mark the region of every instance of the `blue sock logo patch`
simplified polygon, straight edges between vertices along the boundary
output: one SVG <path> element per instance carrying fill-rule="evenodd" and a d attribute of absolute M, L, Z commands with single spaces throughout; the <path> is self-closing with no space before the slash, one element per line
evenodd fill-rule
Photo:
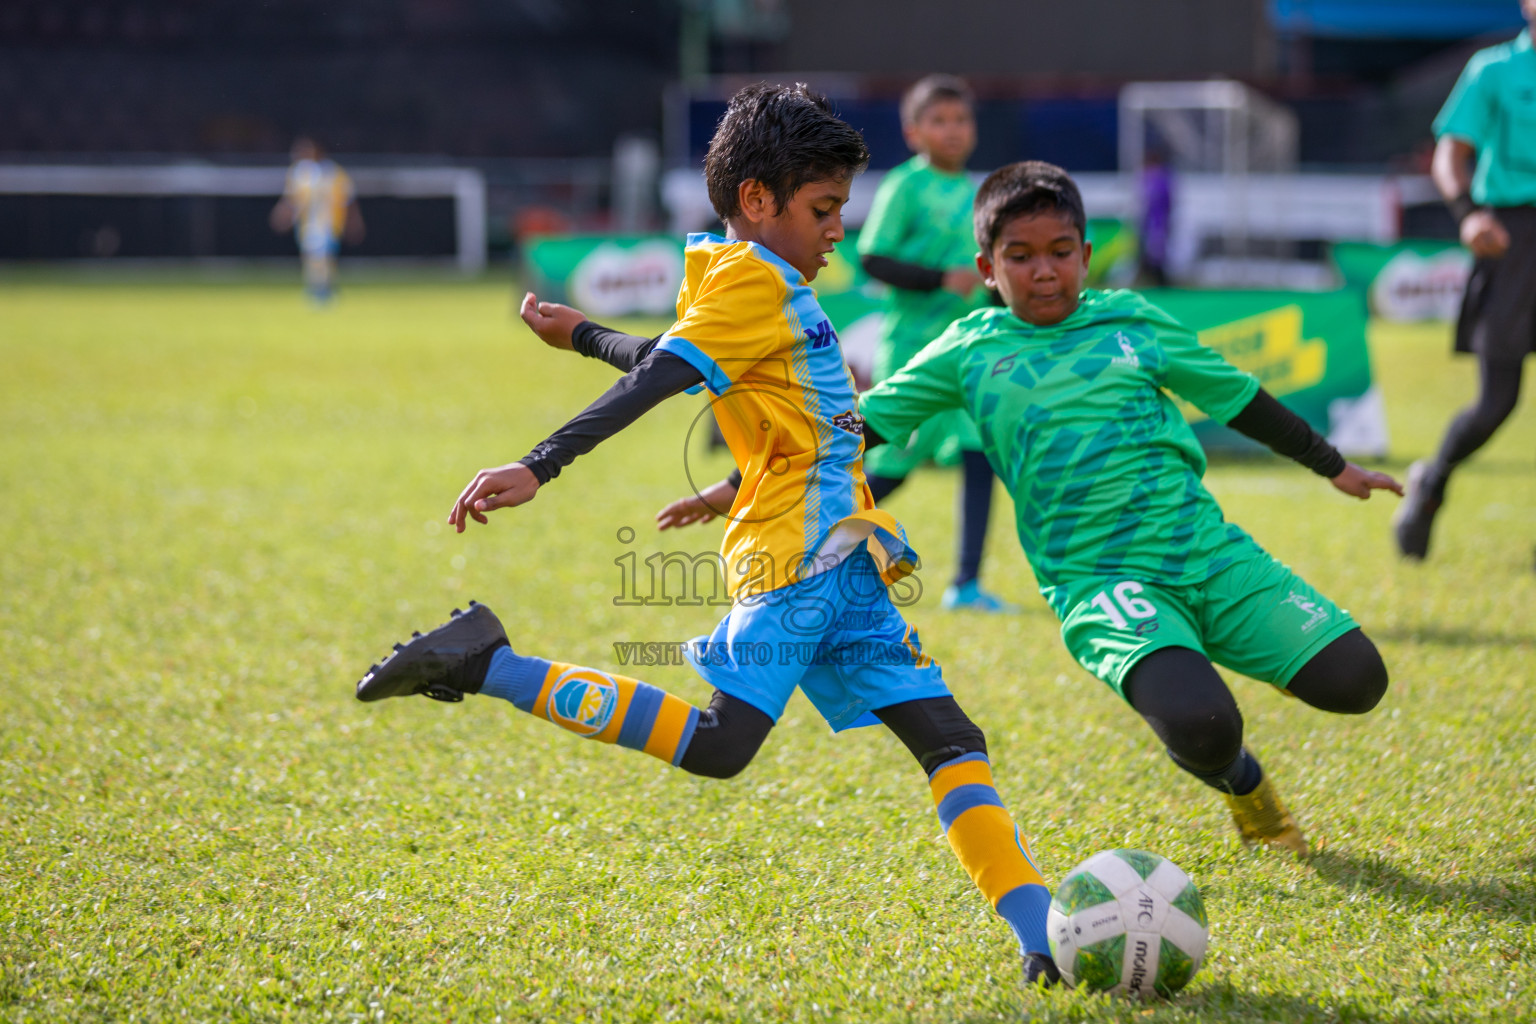
<path fill-rule="evenodd" d="M 582 736 L 591 737 L 601 733 L 611 721 L 618 703 L 618 689 L 613 680 L 603 673 L 584 668 L 570 670 L 560 676 L 551 689 L 548 705 L 548 718 L 565 728 Z"/>

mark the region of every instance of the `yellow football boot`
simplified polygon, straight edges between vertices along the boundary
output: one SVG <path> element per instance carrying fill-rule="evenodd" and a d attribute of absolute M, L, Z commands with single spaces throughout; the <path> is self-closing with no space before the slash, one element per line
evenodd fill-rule
<path fill-rule="evenodd" d="M 1244 846 L 1250 847 L 1259 842 L 1291 852 L 1301 860 L 1310 855 L 1309 845 L 1297 822 L 1278 796 L 1267 774 L 1253 791 L 1244 795 L 1224 794 Z"/>

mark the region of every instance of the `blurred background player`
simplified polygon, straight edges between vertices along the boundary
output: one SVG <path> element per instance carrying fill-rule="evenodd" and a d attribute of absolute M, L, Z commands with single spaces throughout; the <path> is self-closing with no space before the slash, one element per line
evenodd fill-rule
<path fill-rule="evenodd" d="M 333 295 L 336 258 L 340 240 L 355 244 L 362 240 L 365 230 L 351 179 L 339 165 L 326 156 L 319 144 L 307 137 L 298 137 L 290 150 L 292 162 L 287 174 L 283 196 L 272 210 L 270 220 L 272 229 L 280 233 L 294 229 L 301 256 L 306 294 L 317 304 L 327 303 Z"/>
<path fill-rule="evenodd" d="M 857 243 L 864 269 L 891 289 L 873 366 L 874 382 L 890 376 L 955 320 L 990 301 L 974 266 L 974 245 L 969 224 L 974 187 L 965 168 L 977 142 L 973 94 L 962 78 L 932 74 L 913 85 L 902 98 L 900 110 L 904 139 L 915 155 L 888 173 L 879 186 Z M 943 594 L 943 606 L 994 612 L 1013 611 L 1012 606 L 980 588 L 979 574 L 990 515 L 994 474 L 984 455 L 973 423 L 959 411 L 937 416 L 922 425 L 905 444 L 888 444 L 868 452 L 865 471 L 877 505 L 881 503 L 925 460 L 962 464 L 957 559 L 954 579 Z"/>
<path fill-rule="evenodd" d="M 1140 206 L 1138 247 L 1140 284 L 1144 287 L 1160 288 L 1169 286 L 1167 266 L 1172 218 L 1173 194 L 1172 174 L 1167 155 L 1161 146 L 1150 146 L 1147 150 L 1139 182 Z"/>
<path fill-rule="evenodd" d="M 1476 400 L 1453 419 L 1434 458 L 1413 463 L 1408 474 L 1406 499 L 1393 522 L 1395 541 L 1404 557 L 1426 558 L 1435 516 L 1444 502 L 1448 480 L 1456 467 L 1483 446 L 1512 413 L 1518 400 L 1525 357 L 1536 349 L 1536 58 L 1531 35 L 1536 26 L 1536 0 L 1521 0 L 1528 26 L 1514 40 L 1478 51 L 1467 64 L 1434 124 L 1437 141 L 1431 168 L 1433 180 L 1458 221 L 1460 239 L 1475 257 L 1455 332 L 1455 351 L 1475 353 L 1479 364 L 1479 391 Z"/>

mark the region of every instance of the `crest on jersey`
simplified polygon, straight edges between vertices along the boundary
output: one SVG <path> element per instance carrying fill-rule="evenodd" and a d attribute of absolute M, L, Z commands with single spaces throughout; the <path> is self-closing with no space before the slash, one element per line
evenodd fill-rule
<path fill-rule="evenodd" d="M 1140 362 L 1139 357 L 1130 339 L 1122 332 L 1117 331 L 1113 337 L 1118 343 L 1123 355 L 1115 357 L 1111 360 L 1112 365 L 1126 366 L 1132 368 L 1140 368 Z"/>
<path fill-rule="evenodd" d="M 864 424 L 863 418 L 855 411 L 846 411 L 831 417 L 833 425 L 845 431 L 862 436 Z"/>

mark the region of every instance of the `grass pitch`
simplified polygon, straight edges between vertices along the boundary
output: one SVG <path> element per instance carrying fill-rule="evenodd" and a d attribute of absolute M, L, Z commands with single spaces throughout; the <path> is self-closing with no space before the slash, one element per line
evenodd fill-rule
<path fill-rule="evenodd" d="M 613 641 L 675 641 L 708 631 L 719 608 L 614 605 L 626 555 L 714 548 L 718 525 L 658 537 L 651 514 L 686 487 L 684 439 L 702 403 L 679 397 L 574 466 L 530 505 L 457 537 L 441 522 L 475 470 L 515 459 L 613 379 L 606 366 L 543 349 L 514 319 L 509 285 L 392 281 L 354 283 L 328 312 L 306 308 L 295 285 L 24 276 L 0 282 L 0 674 L 0 1020 L 908 1021 L 1504 1021 L 1536 1019 L 1536 749 L 1530 719 L 1536 661 L 1536 420 L 1526 408 L 1456 480 L 1428 565 L 1400 565 L 1387 538 L 1391 495 L 1358 506 L 1301 468 L 1275 460 L 1218 463 L 1207 479 L 1230 517 L 1356 615 L 1385 651 L 1394 683 L 1381 709 L 1361 719 L 1326 716 L 1238 678 L 1250 740 L 1322 852 L 1307 865 L 1240 848 L 1217 797 L 1170 766 L 1137 716 L 1069 661 L 998 506 L 985 581 L 1025 610 L 1007 619 L 944 614 L 936 602 L 953 561 L 954 476 L 927 471 L 890 503 L 927 559 L 924 599 L 910 612 L 962 703 L 987 731 L 1001 789 L 1054 880 L 1093 851 L 1143 846 L 1174 859 L 1201 884 L 1212 921 L 1211 952 L 1191 988 L 1171 1003 L 1141 1006 L 1071 992 L 1021 993 L 1011 942 L 946 848 L 920 772 L 893 738 L 874 729 L 833 737 L 800 697 L 748 772 L 726 783 L 692 779 L 639 754 L 587 743 L 494 702 L 357 704 L 352 683 L 395 640 L 475 596 L 498 609 L 522 650 L 614 668 Z M 1400 470 L 1431 447 L 1475 380 L 1440 326 L 1377 330 L 1373 342 Z M 646 678 L 698 702 L 708 690 L 687 668 L 655 668 Z M 695 440 L 688 465 L 711 480 L 727 466 Z"/>

